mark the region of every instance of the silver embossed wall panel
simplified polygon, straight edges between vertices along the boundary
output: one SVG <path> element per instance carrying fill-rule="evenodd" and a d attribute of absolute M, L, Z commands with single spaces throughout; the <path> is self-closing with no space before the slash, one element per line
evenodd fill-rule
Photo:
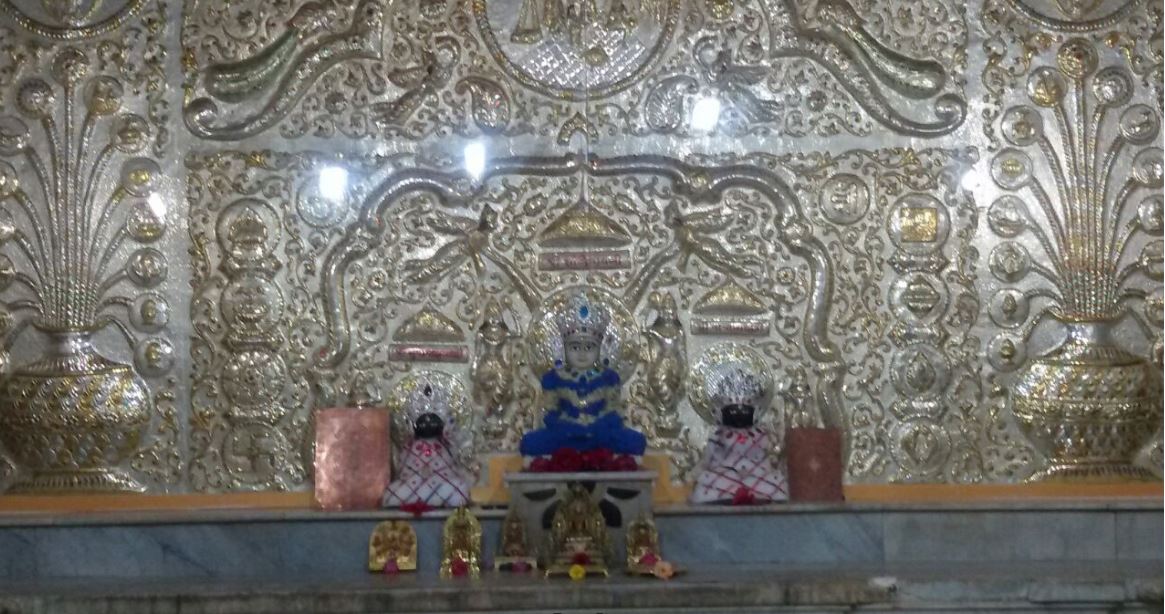
<path fill-rule="evenodd" d="M 1055 428 L 1102 442 L 1085 451 L 1047 448 L 1047 414 L 1024 408 L 1055 397 L 1044 355 L 1063 346 L 1068 322 L 1115 320 L 1115 345 L 1160 367 L 1162 358 L 1162 13 L 1154 3 L 1140 0 L 419 0 L 302 1 L 0 0 L 0 328 L 4 336 L 0 406 L 0 486 L 15 491 L 89 490 L 214 491 L 310 488 L 313 408 L 383 401 L 405 374 L 428 368 L 459 377 L 473 402 L 456 418 L 469 427 L 458 452 L 480 466 L 492 452 L 515 450 L 519 433 L 537 422 L 535 373 L 547 358 L 544 312 L 570 287 L 587 285 L 613 309 L 620 344 L 607 349 L 626 376 L 626 415 L 687 476 L 710 429 L 697 387 L 704 353 L 748 344 L 764 355 L 777 387 L 767 421 L 779 433 L 795 409 L 846 431 L 849 482 L 1014 482 L 1062 462 L 1133 441 L 1140 465 L 1161 472 L 1160 408 Z M 1036 400 L 1016 408 L 1016 390 Z"/>

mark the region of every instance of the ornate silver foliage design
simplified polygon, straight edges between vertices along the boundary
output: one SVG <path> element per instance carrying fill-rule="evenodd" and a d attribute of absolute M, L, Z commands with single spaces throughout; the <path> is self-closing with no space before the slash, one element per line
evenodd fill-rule
<path fill-rule="evenodd" d="M 176 351 L 167 333 L 168 300 L 156 291 L 167 280 L 166 232 L 175 217 L 168 203 L 159 161 L 169 139 L 168 114 L 159 93 L 165 78 L 159 51 L 165 46 L 164 5 L 96 2 L 82 7 L 45 3 L 38 18 L 11 3 L 4 3 L 18 27 L 0 25 L 0 46 L 8 62 L 0 82 L 6 89 L 0 112 L 0 266 L 4 269 L 3 350 L 5 375 L 0 387 L 6 402 L 4 443 L 19 467 L 16 488 L 27 491 L 64 490 L 141 490 L 150 484 L 163 488 L 178 477 L 180 458 L 174 380 L 169 378 Z M 61 40 L 46 47 L 37 36 Z M 109 349 L 99 350 L 92 343 L 99 340 Z M 119 39 L 107 33 L 120 28 Z"/>
<path fill-rule="evenodd" d="M 188 87 L 185 115 L 190 130 L 207 139 L 240 139 L 277 126 L 285 138 L 308 136 L 421 140 L 448 134 L 548 135 L 547 127 L 566 127 L 582 108 L 596 130 L 633 135 L 688 132 L 686 119 L 700 99 L 716 98 L 724 110 L 714 129 L 720 132 L 796 136 L 870 133 L 874 126 L 920 136 L 944 135 L 961 124 L 966 114 L 962 76 L 966 27 L 958 2 L 930 0 L 892 14 L 887 6 L 837 0 L 802 5 L 791 0 L 750 0 L 724 11 L 701 11 L 698 3 L 669 0 L 647 3 L 523 3 L 507 0 L 448 2 L 440 9 L 365 0 L 354 7 L 309 2 L 259 21 L 250 14 L 235 15 L 210 1 L 190 0 L 184 33 Z"/>
<path fill-rule="evenodd" d="M 440 370 L 460 379 L 485 423 L 474 449 L 513 450 L 521 428 L 534 424 L 537 388 L 529 375 L 531 315 L 561 287 L 584 285 L 609 291 L 634 319 L 642 354 L 623 391 L 630 420 L 684 470 L 695 461 L 707 429 L 689 404 L 686 374 L 705 349 L 724 342 L 753 348 L 774 376 L 772 431 L 818 412 L 846 429 L 849 481 L 1021 481 L 1046 467 L 1016 426 L 1009 396 L 1019 374 L 1063 340 L 1044 313 L 1053 307 L 1132 314 L 1112 331 L 1115 346 L 1162 364 L 1160 134 L 1151 134 L 1162 116 L 1162 8 L 1147 0 L 594 0 L 272 0 L 184 0 L 181 7 L 150 0 L 0 0 L 0 259 L 1 388 L 22 399 L 24 428 L 41 428 L 84 388 L 100 399 L 124 393 L 149 423 L 102 414 L 75 439 L 97 443 L 108 484 L 130 489 L 219 491 L 310 488 L 311 410 L 329 404 L 387 404 L 393 385 L 417 370 Z M 55 448 L 34 435 L 0 451 L 0 482 L 27 485 L 29 458 L 48 467 Z M 87 365 L 58 397 L 42 393 L 41 363 L 65 355 Z M 106 325 L 93 335 L 36 333 L 33 320 L 58 328 Z M 1160 434 L 1139 461 L 1160 473 Z M 43 472 L 41 485 L 93 485 L 104 478 L 59 480 Z M 113 432 L 142 437 L 126 448 Z M 796 240 L 819 246 L 798 254 Z M 785 186 L 766 196 L 765 181 Z"/>

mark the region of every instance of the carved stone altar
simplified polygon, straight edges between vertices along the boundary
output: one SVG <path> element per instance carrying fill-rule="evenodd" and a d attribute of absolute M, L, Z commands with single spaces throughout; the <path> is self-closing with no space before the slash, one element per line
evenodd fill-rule
<path fill-rule="evenodd" d="M 652 508 L 652 486 L 658 474 L 650 471 L 629 472 L 573 473 L 543 473 L 517 472 L 506 474 L 505 481 L 510 493 L 510 506 L 525 523 L 528 542 L 537 546 L 541 561 L 546 562 L 556 554 L 548 543 L 556 511 L 574 489 L 583 489 L 602 514 L 610 542 L 606 545 L 606 565 L 615 568 L 619 565 L 619 555 L 625 548 L 625 530 L 630 523 L 641 516 L 650 517 Z"/>

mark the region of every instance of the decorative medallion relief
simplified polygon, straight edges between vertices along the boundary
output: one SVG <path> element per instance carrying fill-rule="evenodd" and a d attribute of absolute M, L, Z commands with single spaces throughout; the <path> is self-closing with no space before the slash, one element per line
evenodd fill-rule
<path fill-rule="evenodd" d="M 642 136 L 657 134 L 705 136 L 709 133 L 803 136 L 870 133 L 875 127 L 917 136 L 938 136 L 954 130 L 967 116 L 961 73 L 965 66 L 966 26 L 961 4 L 948 0 L 931 0 L 896 9 L 891 2 L 762 0 L 713 4 L 675 0 L 470 0 L 416 4 L 366 0 L 356 3 L 283 3 L 261 9 L 200 0 L 188 0 L 183 35 L 187 90 L 184 113 L 188 128 L 202 139 L 237 140 L 275 129 L 286 139 L 305 136 L 420 140 L 454 134 L 554 137 L 565 143 L 573 133 Z"/>
<path fill-rule="evenodd" d="M 0 9 L 23 30 L 47 39 L 63 41 L 74 41 L 110 33 L 126 25 L 143 6 L 149 4 L 141 0 L 0 0 Z"/>
<path fill-rule="evenodd" d="M 95 2 L 80 6 L 5 2 L 1 5 L 18 27 L 0 23 L 0 53 L 10 62 L 0 74 L 0 280 L 2 345 L 0 391 L 0 444 L 15 469 L 11 491 L 141 491 L 152 485 L 163 489 L 177 480 L 180 458 L 174 370 L 175 350 L 169 331 L 169 301 L 161 291 L 168 279 L 168 228 L 174 221 L 159 161 L 168 137 L 167 116 L 159 92 L 163 85 L 164 5 Z M 40 36 L 59 40 L 46 46 Z M 116 37 L 104 34 L 121 27 Z"/>
<path fill-rule="evenodd" d="M 1002 404 L 991 404 L 992 392 L 980 373 L 981 340 L 974 332 L 982 310 L 977 288 L 979 253 L 973 244 L 979 216 L 976 203 L 961 185 L 961 179 L 978 161 L 977 150 L 914 150 L 896 149 L 829 154 L 751 155 L 744 160 L 764 167 L 788 169 L 793 175 L 790 185 L 808 206 L 806 215 L 836 266 L 830 334 L 837 339 L 848 368 L 842 387 L 849 441 L 849 479 L 856 481 L 923 481 L 966 482 L 1016 479 L 1033 456 Z M 782 326 L 789 318 L 785 306 L 778 303 L 775 325 Z"/>

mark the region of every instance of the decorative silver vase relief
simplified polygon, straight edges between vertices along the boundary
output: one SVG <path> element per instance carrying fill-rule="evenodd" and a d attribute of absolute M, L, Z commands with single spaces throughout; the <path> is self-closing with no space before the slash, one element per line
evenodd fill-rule
<path fill-rule="evenodd" d="M 124 86 L 112 76 L 91 74 L 95 69 L 89 55 L 69 46 L 54 55 L 48 77 L 28 77 L 18 85 L 14 115 L 0 115 L 0 287 L 4 300 L 4 357 L 31 324 L 48 340 L 39 357 L 15 367 L 0 379 L 0 442 L 21 467 L 13 492 L 141 491 L 146 488 L 123 468 L 136 451 L 154 410 L 148 387 L 131 366 L 100 355 L 90 341 L 98 332 L 113 326 L 135 352 L 135 363 L 143 374 L 156 375 L 171 361 L 171 345 L 158 338 L 139 341 L 122 320 L 129 320 L 138 331 L 157 332 L 165 324 L 159 295 L 134 290 L 155 287 L 165 279 L 167 268 L 163 254 L 152 246 L 165 233 L 165 208 L 156 190 L 161 169 L 148 158 L 132 157 L 150 142 L 148 123 L 142 116 L 121 112 Z M 109 174 L 116 178 L 112 185 L 102 185 Z"/>
<path fill-rule="evenodd" d="M 1030 362 L 1017 375 L 1012 391 L 1013 411 L 1026 434 L 1047 457 L 1049 465 L 1032 479 L 1099 480 L 1152 477 L 1148 472 L 1131 465 L 1133 456 L 1157 430 L 1161 414 L 1161 381 L 1151 363 L 1117 346 L 1111 334 L 1118 321 L 1130 316 L 1152 339 L 1153 329 L 1133 306 L 1141 303 L 1149 319 L 1156 319 L 1144 279 L 1160 281 L 1162 272 L 1161 240 L 1148 240 L 1138 257 L 1130 253 L 1138 234 L 1159 237 L 1162 232 L 1162 149 L 1155 145 L 1161 124 L 1157 111 L 1144 104 L 1130 104 L 1135 88 L 1132 74 L 1121 65 L 1100 68 L 1095 43 L 1083 38 L 1068 39 L 1056 51 L 1053 65 L 1032 69 L 1026 87 L 1030 105 L 1013 106 L 1002 114 L 1001 133 L 1010 146 L 994 156 L 991 171 L 996 184 L 1010 192 L 997 199 L 988 211 L 988 223 L 995 233 L 1008 240 L 1029 231 L 1037 242 L 1002 240 L 990 254 L 992 274 L 1006 284 L 1032 274 L 1052 283 L 1023 292 L 1008 287 L 997 293 L 992 315 L 998 322 L 1017 324 L 1025 319 L 1030 301 L 1047 300 L 1023 334 L 1027 339 L 1044 314 L 1050 314 L 1068 329 L 1065 343 Z M 996 344 L 1003 361 L 1018 366 L 1022 361 L 1018 344 L 1001 334 Z M 1027 150 L 1038 151 L 1044 163 L 1037 167 Z M 1035 178 L 1041 165 L 1053 182 Z"/>
<path fill-rule="evenodd" d="M 42 358 L 21 367 L 6 379 L 0 391 L 0 440 L 31 473 L 11 488 L 9 492 L 85 491 L 142 491 L 145 487 L 116 465 L 137 450 L 152 413 L 152 405 L 147 387 L 129 366 L 110 361 L 98 353 L 91 343 L 91 330 L 47 332 L 51 346 Z"/>
<path fill-rule="evenodd" d="M 1018 377 L 1014 389 L 1014 411 L 1025 434 L 1049 460 L 1049 466 L 1032 477 L 1036 480 L 1109 481 L 1122 478 L 1154 479 L 1149 471 L 1129 464 L 1134 455 L 1153 433 L 1160 419 L 1160 388 L 1153 367 L 1146 360 L 1121 349 L 1111 337 L 1114 320 L 1064 321 L 1068 331 L 1067 341 L 1049 353 L 1031 361 Z"/>

